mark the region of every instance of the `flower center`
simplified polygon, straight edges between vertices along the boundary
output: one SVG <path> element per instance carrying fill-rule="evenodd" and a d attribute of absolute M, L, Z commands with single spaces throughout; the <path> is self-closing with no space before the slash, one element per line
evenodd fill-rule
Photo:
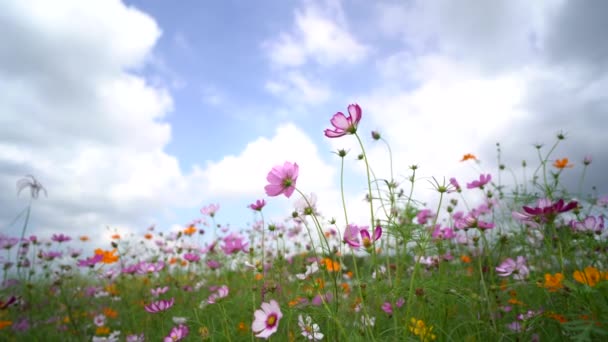
<path fill-rule="evenodd" d="M 290 178 L 285 178 L 282 183 L 283 187 L 286 188 L 291 187 L 293 183 L 292 179 Z"/>
<path fill-rule="evenodd" d="M 277 318 L 276 314 L 270 314 L 267 319 L 266 324 L 268 328 L 271 328 L 275 326 L 277 319 Z"/>
<path fill-rule="evenodd" d="M 370 239 L 368 238 L 364 238 L 361 240 L 363 240 L 362 242 L 364 246 L 364 247 L 369 248 L 372 244 Z"/>

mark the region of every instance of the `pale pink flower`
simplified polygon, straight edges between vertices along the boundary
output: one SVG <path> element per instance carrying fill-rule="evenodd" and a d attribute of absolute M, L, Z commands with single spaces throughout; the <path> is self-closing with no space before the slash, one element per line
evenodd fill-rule
<path fill-rule="evenodd" d="M 168 336 L 165 337 L 163 341 L 166 342 L 174 342 L 183 340 L 189 334 L 189 330 L 187 326 L 182 324 L 173 327 L 170 332 Z"/>
<path fill-rule="evenodd" d="M 265 185 L 265 191 L 268 196 L 277 196 L 283 194 L 289 198 L 295 190 L 296 181 L 298 176 L 299 170 L 297 163 L 285 162 L 283 166 L 277 165 L 267 174 L 267 181 L 271 184 Z"/>
<path fill-rule="evenodd" d="M 254 336 L 262 338 L 267 339 L 273 334 L 277 331 L 280 319 L 282 318 L 282 313 L 279 304 L 274 300 L 271 299 L 269 303 L 263 302 L 261 305 L 261 309 L 256 310 L 254 313 L 254 320 L 252 324 L 252 330 L 256 335 Z"/>
<path fill-rule="evenodd" d="M 496 269 L 498 275 L 504 277 L 512 275 L 515 279 L 519 280 L 523 280 L 527 277 L 529 273 L 529 269 L 526 265 L 526 259 L 522 256 L 518 256 L 515 260 L 508 258 L 499 265 Z"/>
<path fill-rule="evenodd" d="M 145 310 L 150 313 L 156 313 L 167 310 L 173 306 L 175 300 L 176 299 L 172 298 L 169 300 L 160 300 L 152 303 L 148 305 L 145 305 Z"/>
<path fill-rule="evenodd" d="M 324 132 L 326 137 L 331 138 L 335 138 L 343 136 L 348 134 L 352 134 L 356 133 L 357 128 L 358 124 L 361 119 L 362 115 L 362 110 L 358 104 L 352 104 L 348 106 L 348 112 L 349 114 L 347 118 L 342 112 L 338 112 L 331 118 L 330 122 L 334 127 L 334 129 L 326 129 Z"/>

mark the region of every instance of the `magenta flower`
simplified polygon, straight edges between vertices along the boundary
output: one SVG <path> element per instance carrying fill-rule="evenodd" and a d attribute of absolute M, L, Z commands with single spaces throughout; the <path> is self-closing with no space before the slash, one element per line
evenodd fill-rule
<path fill-rule="evenodd" d="M 518 256 L 515 261 L 509 257 L 499 265 L 496 269 L 499 276 L 506 277 L 512 275 L 515 279 L 519 280 L 523 280 L 527 277 L 529 273 L 529 269 L 526 265 L 526 259 L 522 256 Z"/>
<path fill-rule="evenodd" d="M 479 180 L 476 180 L 470 183 L 466 183 L 467 189 L 471 189 L 478 188 L 483 189 L 484 186 L 491 181 L 491 175 L 489 174 L 485 175 L 481 174 Z"/>
<path fill-rule="evenodd" d="M 358 104 L 352 104 L 348 106 L 348 111 L 349 115 L 347 118 L 342 112 L 338 112 L 331 118 L 330 122 L 334 127 L 334 129 L 326 129 L 324 132 L 326 137 L 331 138 L 335 138 L 343 136 L 348 134 L 352 134 L 356 133 L 358 124 L 361 119 L 362 115 L 362 110 Z"/>
<path fill-rule="evenodd" d="M 235 233 L 233 233 L 223 238 L 224 245 L 221 247 L 225 254 L 228 255 L 236 253 L 240 251 L 247 252 L 248 243 L 244 240 L 245 238 Z"/>
<path fill-rule="evenodd" d="M 145 305 L 145 310 L 150 313 L 156 313 L 167 310 L 173 306 L 174 302 L 174 298 L 169 299 L 171 300 L 161 300 L 154 302 L 148 305 Z"/>
<path fill-rule="evenodd" d="M 158 297 L 162 294 L 166 293 L 169 289 L 168 285 L 163 287 L 159 287 L 152 289 L 150 289 L 152 296 L 157 297 Z"/>
<path fill-rule="evenodd" d="M 171 330 L 169 334 L 169 335 L 164 338 L 163 342 L 173 342 L 180 341 L 185 338 L 189 334 L 189 330 L 187 326 L 182 324 L 177 325 L 179 326 L 174 326 Z"/>
<path fill-rule="evenodd" d="M 254 320 L 252 324 L 252 330 L 256 335 L 256 337 L 267 339 L 273 334 L 277 331 L 279 322 L 282 317 L 282 313 L 279 305 L 275 300 L 271 300 L 269 303 L 263 302 L 261 305 L 261 310 L 256 310 L 254 313 Z"/>
<path fill-rule="evenodd" d="M 95 255 L 84 260 L 78 260 L 77 266 L 80 267 L 92 267 L 99 262 L 101 262 L 103 258 L 103 255 L 101 254 L 95 254 Z"/>
<path fill-rule="evenodd" d="M 63 234 L 58 234 L 60 235 L 54 234 L 53 234 L 51 238 L 51 240 L 59 243 L 66 242 L 71 240 L 71 237 L 67 236 Z"/>
<path fill-rule="evenodd" d="M 549 199 L 538 199 L 536 207 L 522 206 L 524 212 L 513 212 L 512 217 L 517 220 L 532 227 L 537 228 L 543 223 L 552 222 L 558 214 L 569 211 L 577 207 L 578 205 L 577 201 L 572 201 L 567 204 L 561 199 L 554 203 Z"/>
<path fill-rule="evenodd" d="M 193 263 L 198 262 L 200 259 L 200 255 L 193 253 L 185 253 L 183 256 L 186 261 Z"/>
<path fill-rule="evenodd" d="M 430 209 L 423 209 L 419 211 L 416 216 L 417 219 L 419 224 L 423 225 L 427 223 L 428 219 L 432 217 L 434 215 Z"/>
<path fill-rule="evenodd" d="M 209 268 L 213 270 L 220 268 L 221 266 L 220 262 L 219 262 L 215 260 L 207 260 L 206 263 Z"/>
<path fill-rule="evenodd" d="M 393 313 L 393 308 L 391 303 L 389 302 L 384 302 L 381 307 L 382 310 L 389 315 L 392 315 Z"/>
<path fill-rule="evenodd" d="M 288 198 L 291 196 L 294 191 L 299 170 L 297 163 L 285 162 L 283 166 L 276 166 L 267 174 L 267 181 L 271 184 L 265 185 L 265 191 L 268 196 L 277 196 L 283 194 Z"/>
<path fill-rule="evenodd" d="M 263 207 L 264 207 L 266 203 L 265 200 L 261 199 L 262 200 L 258 199 L 255 203 L 250 204 L 248 207 L 253 210 L 256 211 L 261 211 Z"/>
<path fill-rule="evenodd" d="M 379 225 L 375 228 L 373 238 L 371 237 L 367 226 L 363 228 L 359 228 L 358 226 L 350 224 L 346 229 L 344 235 L 344 242 L 353 248 L 357 248 L 362 246 L 366 248 L 370 248 L 374 242 L 378 240 L 382 235 L 382 229 Z"/>
<path fill-rule="evenodd" d="M 451 185 L 455 188 L 457 192 L 460 192 L 461 190 L 461 188 L 456 178 L 452 177 L 449 181 Z"/>

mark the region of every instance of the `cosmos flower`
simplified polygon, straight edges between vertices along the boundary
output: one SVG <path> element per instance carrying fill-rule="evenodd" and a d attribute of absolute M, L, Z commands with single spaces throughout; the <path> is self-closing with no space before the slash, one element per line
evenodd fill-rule
<path fill-rule="evenodd" d="M 362 110 L 358 104 L 350 104 L 347 109 L 349 114 L 347 118 L 342 112 L 338 112 L 334 115 L 330 121 L 334 129 L 326 129 L 324 132 L 325 136 L 329 138 L 334 138 L 341 137 L 348 134 L 352 134 L 356 133 L 358 124 L 361 119 L 362 115 Z"/>
<path fill-rule="evenodd" d="M 298 326 L 300 327 L 302 336 L 306 338 L 311 341 L 319 341 L 323 339 L 324 335 L 321 331 L 319 325 L 312 322 L 312 318 L 310 316 L 306 316 L 304 319 L 301 313 L 298 317 Z"/>
<path fill-rule="evenodd" d="M 297 163 L 285 162 L 283 166 L 277 165 L 267 174 L 267 181 L 271 184 L 265 185 L 265 191 L 268 196 L 277 196 L 283 194 L 288 198 L 291 196 L 295 189 L 296 181 L 298 176 L 299 170 Z"/>
<path fill-rule="evenodd" d="M 150 313 L 156 313 L 167 310 L 173 306 L 175 300 L 176 299 L 172 298 L 169 300 L 160 300 L 152 303 L 148 305 L 145 305 L 145 310 Z"/>
<path fill-rule="evenodd" d="M 282 313 L 279 304 L 274 300 L 272 300 L 268 303 L 264 301 L 261 305 L 261 309 L 256 310 L 254 313 L 254 320 L 252 324 L 252 330 L 256 335 L 254 336 L 262 338 L 267 339 L 273 334 L 277 331 L 280 319 L 282 318 Z"/>

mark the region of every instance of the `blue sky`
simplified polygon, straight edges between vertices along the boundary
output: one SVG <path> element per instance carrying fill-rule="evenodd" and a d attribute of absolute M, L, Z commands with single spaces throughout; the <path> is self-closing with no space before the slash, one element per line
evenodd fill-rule
<path fill-rule="evenodd" d="M 340 218 L 338 178 L 339 159 L 331 152 L 343 147 L 352 151 L 346 162 L 348 206 L 355 220 L 366 221 L 362 164 L 354 159 L 359 150 L 352 137 L 329 140 L 322 135 L 332 115 L 355 101 L 364 108 L 360 129 L 376 174 L 383 179 L 390 175 L 386 150 L 368 137 L 371 130 L 379 130 L 392 146 L 395 159 L 394 170 L 398 182 L 409 176 L 408 165 L 419 164 L 419 199 L 432 201 L 427 179 L 457 176 L 462 184 L 478 177 L 479 172 L 496 172 L 495 142 L 501 141 L 504 161 L 519 176 L 522 158 L 535 163 L 534 143 L 552 144 L 557 131 L 564 130 L 569 138 L 556 152 L 555 157 L 568 157 L 577 164 L 576 175 L 585 154 L 595 158 L 585 183 L 585 190 L 597 185 L 600 196 L 607 191 L 605 174 L 608 160 L 605 154 L 608 100 L 604 90 L 608 84 L 608 42 L 596 33 L 606 29 L 606 2 L 592 1 L 585 5 L 560 0 L 539 2 L 515 1 L 340 1 L 336 0 L 272 1 L 163 1 L 75 0 L 14 2 L 0 4 L 0 22 L 6 33 L 0 48 L 0 194 L 0 226 L 6 227 L 27 204 L 27 196 L 15 197 L 15 181 L 31 173 L 46 187 L 50 195 L 35 202 L 30 231 L 47 236 L 57 231 L 108 238 L 107 226 L 136 234 L 155 223 L 161 230 L 175 230 L 198 217 L 201 205 L 221 203 L 218 220 L 240 230 L 254 218 L 246 205 L 264 196 L 265 174 L 274 166 L 288 160 L 300 164 L 299 186 L 305 193 L 316 192 L 324 216 Z M 279 220 L 291 211 L 294 199 L 267 199 L 270 219 Z M 483 162 L 474 166 L 457 162 L 466 153 L 475 153 Z M 15 235 L 20 225 L 12 225 L 5 231 Z M 574 185 L 579 179 L 565 175 L 567 181 Z"/>

